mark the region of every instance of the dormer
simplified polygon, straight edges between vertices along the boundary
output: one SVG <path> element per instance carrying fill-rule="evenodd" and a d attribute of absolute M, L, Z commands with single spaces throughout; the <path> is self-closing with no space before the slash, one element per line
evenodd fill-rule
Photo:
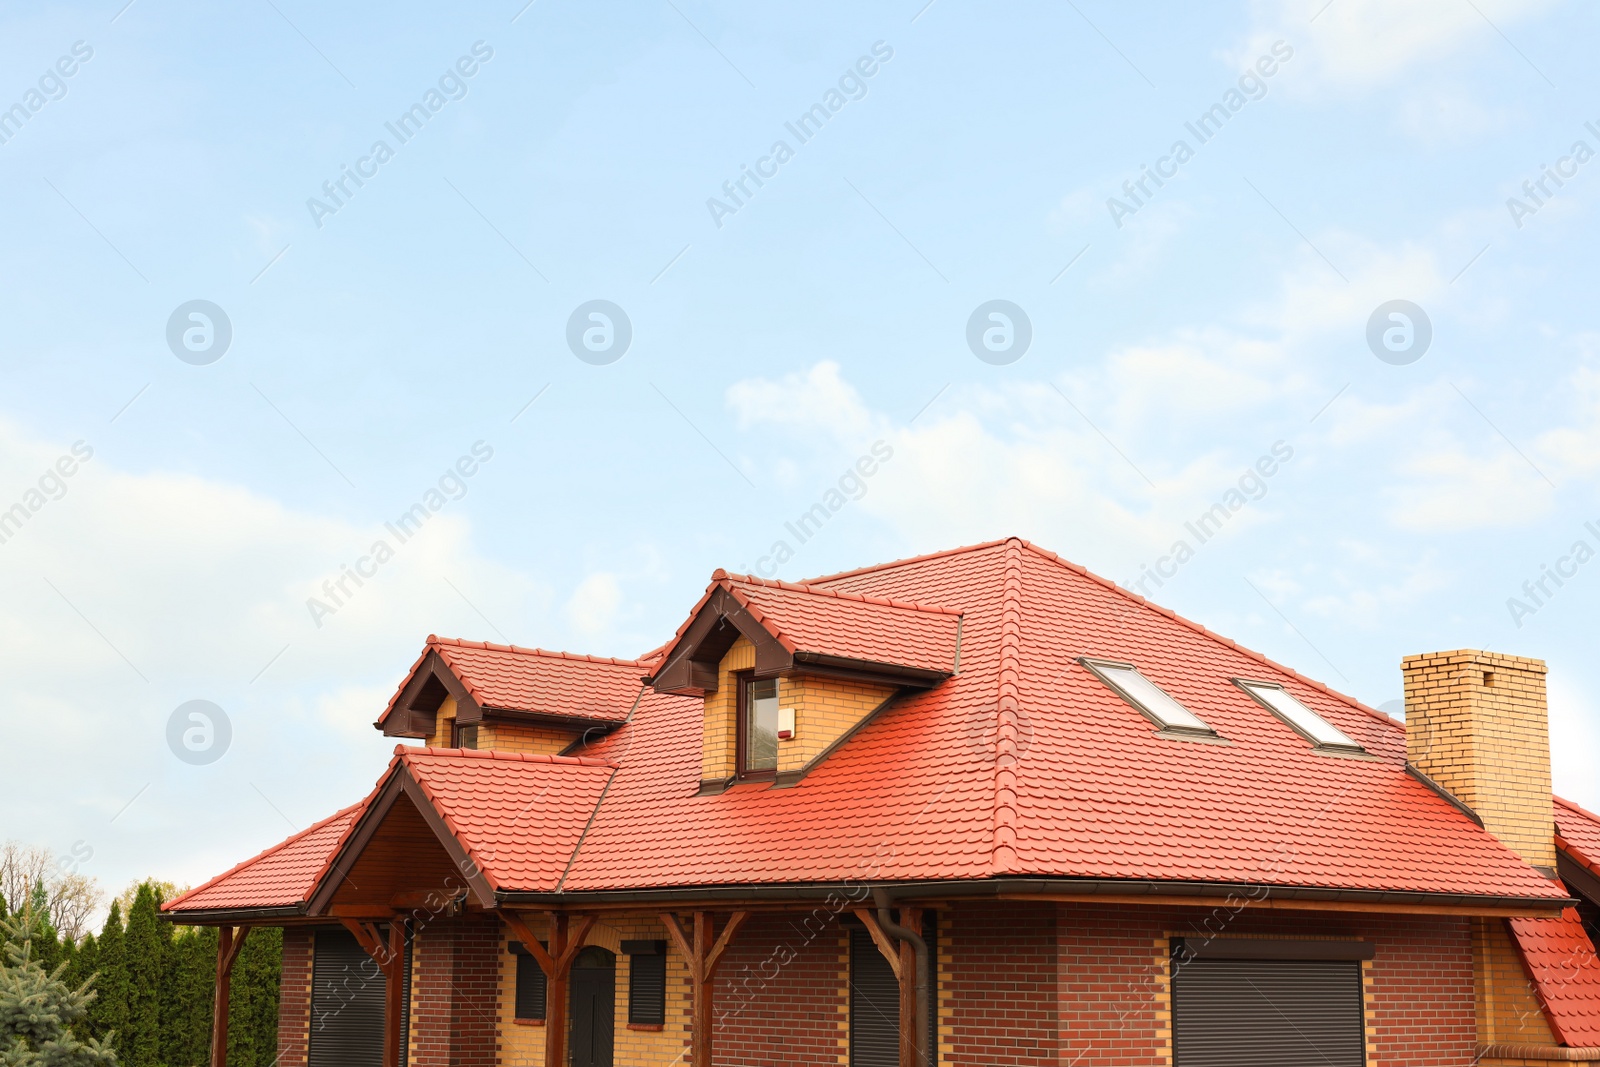
<path fill-rule="evenodd" d="M 703 698 L 701 791 L 714 793 L 739 782 L 794 783 L 902 690 L 933 688 L 959 670 L 961 612 L 948 609 L 716 571 L 706 593 L 664 653 L 649 683 L 659 692 Z"/>
<path fill-rule="evenodd" d="M 600 737 L 624 723 L 641 691 L 644 666 L 639 661 L 610 659 L 429 636 L 425 649 L 375 725 L 387 736 L 415 738 L 434 748 L 492 749 L 530 753 L 559 754 L 581 741 Z"/>

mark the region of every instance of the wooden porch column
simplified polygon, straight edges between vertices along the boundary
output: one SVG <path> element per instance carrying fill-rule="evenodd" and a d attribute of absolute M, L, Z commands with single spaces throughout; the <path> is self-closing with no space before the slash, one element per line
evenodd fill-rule
<path fill-rule="evenodd" d="M 897 981 L 898 999 L 899 1067 L 920 1067 L 924 1062 L 922 1048 L 927 1038 L 918 1020 L 916 989 L 917 973 L 915 947 L 908 941 L 896 942 L 883 931 L 873 910 L 863 908 L 853 910 L 866 927 L 880 951 L 889 962 Z M 922 933 L 922 910 L 918 908 L 900 908 L 899 924 L 918 934 Z M 936 1012 L 936 1004 L 930 1004 L 930 1013 Z M 936 961 L 929 960 L 930 967 L 936 967 Z M 930 999 L 937 999 L 930 991 Z"/>
<path fill-rule="evenodd" d="M 548 951 L 534 935 L 522 915 L 505 911 L 501 916 L 514 935 L 538 962 L 547 979 L 544 1064 L 563 1067 L 566 1063 L 568 984 L 571 966 L 597 919 L 594 914 L 582 917 L 576 934 L 569 933 L 569 915 L 563 912 L 546 912 L 550 931 Z"/>
<path fill-rule="evenodd" d="M 386 981 L 384 1022 L 383 1067 L 399 1067 L 401 1046 L 405 1038 L 401 1026 L 404 1003 L 405 926 L 397 917 L 389 921 L 387 940 L 382 937 L 375 922 L 344 918 L 340 921 L 356 938 L 361 947 L 378 966 Z"/>
<path fill-rule="evenodd" d="M 711 1067 L 714 1023 L 712 984 L 717 966 L 733 936 L 748 917 L 748 912 L 734 912 L 721 932 L 712 943 L 713 918 L 709 912 L 697 911 L 693 913 L 692 941 L 684 932 L 675 914 L 663 912 L 660 917 L 675 945 L 688 963 L 692 990 L 692 1013 L 690 1067 Z"/>
<path fill-rule="evenodd" d="M 219 939 L 214 992 L 214 1003 L 210 1067 L 226 1067 L 230 1010 L 231 971 L 250 929 L 248 926 L 224 926 L 219 928 Z"/>

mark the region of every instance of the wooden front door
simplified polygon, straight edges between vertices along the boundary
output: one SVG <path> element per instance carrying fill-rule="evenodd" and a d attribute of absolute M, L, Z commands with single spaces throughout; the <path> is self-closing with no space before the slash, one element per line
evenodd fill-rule
<path fill-rule="evenodd" d="M 570 1042 L 570 1067 L 612 1067 L 615 1002 L 615 955 L 594 945 L 583 950 L 574 961 L 570 975 L 571 1019 Z"/>

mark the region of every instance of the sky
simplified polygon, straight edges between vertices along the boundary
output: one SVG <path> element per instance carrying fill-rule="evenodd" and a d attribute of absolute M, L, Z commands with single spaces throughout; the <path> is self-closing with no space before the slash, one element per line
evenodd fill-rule
<path fill-rule="evenodd" d="M 321 5 L 289 0 L 202 5 L 100 0 L 0 6 L 0 360 L 0 515 L 0 621 L 6 745 L 0 836 L 46 846 L 112 890 L 142 876 L 194 884 L 366 794 L 394 746 L 370 726 L 431 634 L 632 657 L 670 637 L 718 567 L 792 579 L 1018 534 L 1366 703 L 1399 713 L 1402 656 L 1465 646 L 1547 660 L 1556 790 L 1600 809 L 1600 666 L 1592 652 L 1600 566 L 1600 334 L 1594 321 L 1600 172 L 1600 78 L 1591 57 L 1600 11 L 1556 0 L 1284 0 L 1196 5 L 898 3 L 737 6 L 701 0 Z"/>

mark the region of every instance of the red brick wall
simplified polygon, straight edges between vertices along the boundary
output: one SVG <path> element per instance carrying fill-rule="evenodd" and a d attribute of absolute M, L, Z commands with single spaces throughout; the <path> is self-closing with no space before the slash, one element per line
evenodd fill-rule
<path fill-rule="evenodd" d="M 499 918 L 478 916 L 456 919 L 434 918 L 421 928 L 413 945 L 412 1023 L 410 1064 L 414 1067 L 495 1067 L 499 1062 L 498 1021 L 500 925 Z"/>
<path fill-rule="evenodd" d="M 1057 946 L 1057 906 L 1048 904 L 980 904 L 961 905 L 940 915 L 941 956 L 947 950 L 952 961 L 941 985 L 942 1016 L 953 1030 L 947 1039 L 950 1051 L 943 1063 L 1021 1067 L 1059 1063 L 1060 1057 Z"/>
<path fill-rule="evenodd" d="M 305 1067 L 308 1057 L 312 953 L 312 934 L 309 929 L 291 927 L 283 930 L 278 1026 L 278 1067 Z"/>
<path fill-rule="evenodd" d="M 841 1027 L 848 1017 L 848 1001 L 845 994 L 848 952 L 846 934 L 841 924 L 824 909 L 817 920 L 808 920 L 804 913 L 752 916 L 730 944 L 720 963 L 713 989 L 713 1003 L 718 1016 L 713 1048 L 715 1064 L 760 1067 L 777 1064 L 795 1067 L 810 1065 L 837 1067 L 844 1049 L 840 1042 L 847 1034 Z"/>
<path fill-rule="evenodd" d="M 1467 919 L 1289 911 L 1170 909 L 1062 904 L 1058 915 L 1059 975 L 1062 1058 L 1076 1067 L 1161 1065 L 1168 1063 L 1165 989 L 1157 942 L 1169 934 L 1201 939 L 1208 936 L 1357 937 L 1375 942 L 1375 958 L 1367 967 L 1367 1015 L 1371 1067 L 1467 1067 L 1475 1061 L 1476 1029 L 1470 935 Z"/>

